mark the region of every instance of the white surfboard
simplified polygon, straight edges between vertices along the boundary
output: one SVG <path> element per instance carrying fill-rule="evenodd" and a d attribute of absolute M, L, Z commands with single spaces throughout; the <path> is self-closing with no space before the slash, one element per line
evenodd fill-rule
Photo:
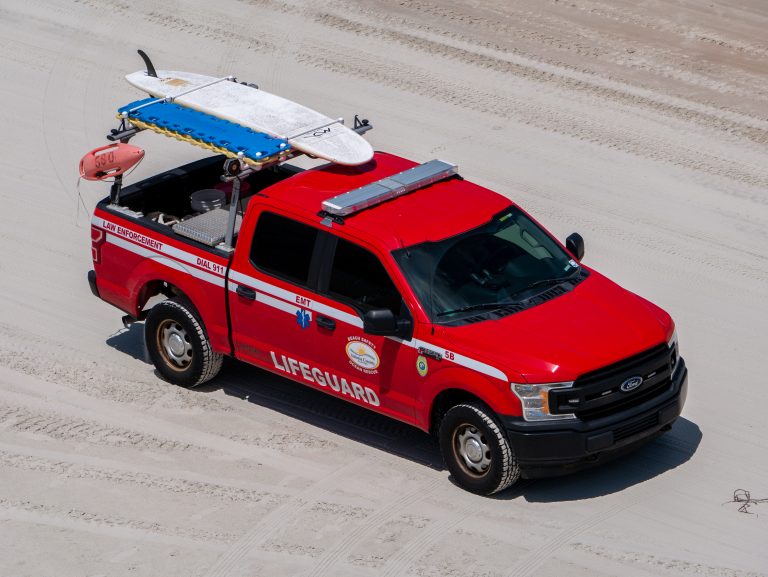
<path fill-rule="evenodd" d="M 150 76 L 143 70 L 126 75 L 126 80 L 135 87 L 157 98 L 172 97 L 175 103 L 215 116 L 288 141 L 291 146 L 305 153 L 343 165 L 358 165 L 369 161 L 373 155 L 372 147 L 364 138 L 340 122 L 294 102 L 255 88 L 228 80 L 187 72 L 157 70 L 157 77 Z"/>

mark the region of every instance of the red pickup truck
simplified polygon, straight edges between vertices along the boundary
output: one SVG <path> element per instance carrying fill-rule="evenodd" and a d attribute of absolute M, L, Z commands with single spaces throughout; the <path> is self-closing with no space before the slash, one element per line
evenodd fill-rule
<path fill-rule="evenodd" d="M 437 435 L 448 470 L 463 488 L 486 495 L 502 490 L 522 477 L 540 477 L 577 469 L 623 453 L 669 429 L 682 410 L 687 390 L 687 369 L 679 354 L 674 323 L 666 312 L 580 263 L 585 248 L 579 234 L 570 235 L 564 247 L 513 201 L 461 178 L 453 166 L 437 160 L 422 165 L 390 154 L 376 153 L 371 162 L 354 168 L 330 164 L 304 171 L 284 163 L 245 175 L 230 160 L 222 183 L 223 156 L 214 156 L 163 173 L 133 185 L 99 203 L 92 220 L 93 269 L 88 276 L 93 294 L 127 313 L 129 320 L 145 320 L 146 345 L 159 373 L 170 382 L 191 388 L 216 377 L 224 356 L 232 356 Z"/>

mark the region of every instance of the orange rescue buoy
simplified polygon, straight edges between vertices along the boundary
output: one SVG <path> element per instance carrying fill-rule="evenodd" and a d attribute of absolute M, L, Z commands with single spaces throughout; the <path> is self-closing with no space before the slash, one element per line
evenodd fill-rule
<path fill-rule="evenodd" d="M 121 175 L 131 168 L 137 165 L 143 158 L 145 153 L 143 149 L 126 143 L 114 143 L 94 149 L 84 155 L 80 162 L 80 176 L 87 180 L 102 180 Z"/>

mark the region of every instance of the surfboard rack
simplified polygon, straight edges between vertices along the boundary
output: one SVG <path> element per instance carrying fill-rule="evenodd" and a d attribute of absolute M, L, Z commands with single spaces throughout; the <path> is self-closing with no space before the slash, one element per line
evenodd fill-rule
<path fill-rule="evenodd" d="M 241 187 L 242 180 L 255 172 L 255 168 L 244 164 L 241 157 L 235 159 L 229 158 L 224 162 L 224 173 L 220 180 L 232 183 L 232 189 L 228 217 L 224 240 L 222 244 L 218 245 L 218 248 L 227 252 L 232 252 L 234 249 L 234 236 L 236 231 Z"/>
<path fill-rule="evenodd" d="M 286 139 L 276 138 L 240 125 L 176 104 L 165 99 L 154 99 L 150 98 L 133 102 L 118 109 L 119 126 L 106 135 L 108 141 L 126 143 L 140 131 L 147 129 L 224 154 L 231 158 L 238 158 L 251 166 L 262 167 L 282 162 L 304 153 L 290 146 Z M 357 113 L 354 117 L 353 131 L 361 135 L 371 130 L 373 126 L 368 119 L 361 119 Z M 301 131 L 301 134 L 324 129 L 330 124 L 343 123 L 343 119 L 339 118 L 326 125 Z"/>
<path fill-rule="evenodd" d="M 122 124 L 106 138 L 113 140 L 129 139 L 141 129 L 146 129 L 209 149 L 232 158 L 237 158 L 253 167 L 260 167 L 287 160 L 298 153 L 285 139 L 277 138 L 221 118 L 161 99 L 159 100 L 150 98 L 133 102 L 118 109 L 118 115 Z"/>
<path fill-rule="evenodd" d="M 369 130 L 373 129 L 373 125 L 371 125 L 368 119 L 360 119 L 359 115 L 355 114 L 354 119 L 353 130 L 359 134 L 362 135 L 369 131 Z"/>
<path fill-rule="evenodd" d="M 111 129 L 109 134 L 105 137 L 112 142 L 117 142 L 126 143 L 134 136 L 143 129 L 135 126 L 128 122 L 126 118 L 121 118 L 119 127 L 115 129 Z"/>
<path fill-rule="evenodd" d="M 308 128 L 304 128 L 300 131 L 292 134 L 285 139 L 290 140 L 313 133 L 317 136 L 327 129 L 335 124 L 344 124 L 343 118 L 338 118 L 329 122 L 319 125 Z"/>

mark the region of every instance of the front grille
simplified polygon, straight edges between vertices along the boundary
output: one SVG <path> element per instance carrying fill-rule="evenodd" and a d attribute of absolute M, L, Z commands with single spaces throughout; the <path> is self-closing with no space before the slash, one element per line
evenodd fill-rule
<path fill-rule="evenodd" d="M 619 362 L 586 374 L 577 379 L 571 389 L 554 390 L 549 393 L 550 411 L 554 414 L 572 413 L 582 420 L 591 420 L 612 415 L 632 406 L 637 405 L 662 394 L 670 389 L 672 368 L 670 351 L 666 344 L 661 344 L 639 354 Z M 621 383 L 634 376 L 642 376 L 642 384 L 632 391 L 625 392 L 620 389 Z"/>

